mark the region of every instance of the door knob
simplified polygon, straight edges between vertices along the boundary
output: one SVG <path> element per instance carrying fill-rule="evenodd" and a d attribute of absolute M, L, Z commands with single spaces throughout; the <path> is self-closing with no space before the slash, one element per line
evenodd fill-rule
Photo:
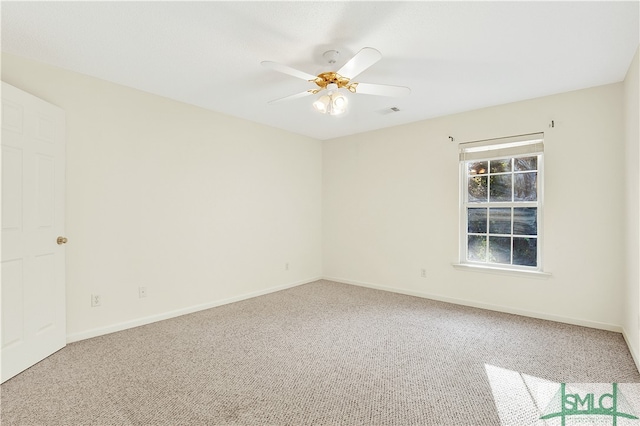
<path fill-rule="evenodd" d="M 68 240 L 66 237 L 59 236 L 56 241 L 58 245 L 66 244 Z"/>

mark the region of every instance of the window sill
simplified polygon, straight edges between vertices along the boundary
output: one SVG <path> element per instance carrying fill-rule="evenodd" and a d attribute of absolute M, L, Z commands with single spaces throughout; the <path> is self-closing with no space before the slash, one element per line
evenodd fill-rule
<path fill-rule="evenodd" d="M 551 277 L 551 273 L 539 271 L 532 271 L 520 270 L 490 266 L 485 266 L 469 264 L 455 263 L 451 265 L 456 269 L 459 270 L 471 271 L 502 275 L 507 275 L 531 278 L 543 279 L 547 279 Z"/>

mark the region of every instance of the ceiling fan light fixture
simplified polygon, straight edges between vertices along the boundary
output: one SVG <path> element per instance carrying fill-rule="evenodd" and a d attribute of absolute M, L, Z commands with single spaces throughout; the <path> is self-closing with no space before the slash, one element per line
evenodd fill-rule
<path fill-rule="evenodd" d="M 327 85 L 328 93 L 321 96 L 313 103 L 313 107 L 320 113 L 332 115 L 340 115 L 346 112 L 348 101 L 347 97 L 340 93 L 337 85 L 332 83 Z"/>
<path fill-rule="evenodd" d="M 347 112 L 348 97 L 344 95 L 348 93 L 357 94 L 363 94 L 396 97 L 408 95 L 411 90 L 407 87 L 357 82 L 351 81 L 383 57 L 375 48 L 365 47 L 359 51 L 338 70 L 323 72 L 315 76 L 288 66 L 270 61 L 260 62 L 263 66 L 316 84 L 317 88 L 271 101 L 269 105 L 283 100 L 289 100 L 311 95 L 327 90 L 313 102 L 312 105 L 319 113 L 337 116 Z M 323 55 L 330 65 L 335 65 L 340 53 L 336 50 L 329 50 Z"/>

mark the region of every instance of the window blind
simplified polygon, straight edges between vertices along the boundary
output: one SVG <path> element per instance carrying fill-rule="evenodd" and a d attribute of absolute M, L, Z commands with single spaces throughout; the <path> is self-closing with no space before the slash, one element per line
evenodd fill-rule
<path fill-rule="evenodd" d="M 464 161 L 507 157 L 530 154 L 538 154 L 544 152 L 543 138 L 544 140 L 544 133 L 534 133 L 532 134 L 520 135 L 516 136 L 460 143 L 459 146 L 459 157 L 460 161 Z"/>

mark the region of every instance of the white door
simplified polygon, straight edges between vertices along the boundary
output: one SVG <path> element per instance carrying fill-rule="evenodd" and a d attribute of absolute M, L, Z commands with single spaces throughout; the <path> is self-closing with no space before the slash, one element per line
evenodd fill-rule
<path fill-rule="evenodd" d="M 66 342 L 65 282 L 65 245 L 56 243 L 59 236 L 64 238 L 65 131 L 65 114 L 61 109 L 14 87 L 2 82 L 2 167 L 1 171 L 2 189 L 1 227 L 2 231 L 1 264 L 1 344 L 0 348 L 1 382 L 5 381 L 65 346 Z"/>

